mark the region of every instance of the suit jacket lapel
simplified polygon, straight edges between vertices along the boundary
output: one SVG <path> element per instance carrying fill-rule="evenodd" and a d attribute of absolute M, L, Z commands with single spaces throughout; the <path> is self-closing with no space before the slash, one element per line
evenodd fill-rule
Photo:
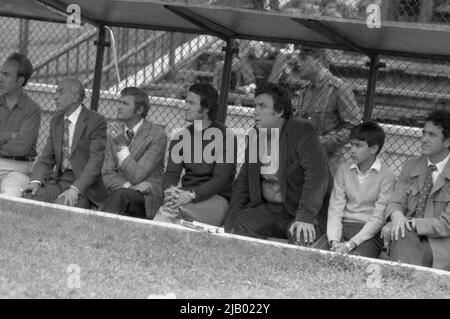
<path fill-rule="evenodd" d="M 141 148 L 145 146 L 148 137 L 151 133 L 152 128 L 152 124 L 144 119 L 144 121 L 142 125 L 136 133 L 136 134 L 133 139 L 130 146 L 130 151 L 135 158 L 140 158 L 139 154 L 141 150 Z"/>
<path fill-rule="evenodd" d="M 439 175 L 431 191 L 431 194 L 433 194 L 439 190 L 443 187 L 446 181 L 446 179 L 449 179 L 450 181 L 450 160 L 449 160 L 443 170 Z"/>
<path fill-rule="evenodd" d="M 87 113 L 84 106 L 82 106 L 82 109 L 75 125 L 75 128 L 72 143 L 71 151 L 71 155 L 72 155 L 77 146 L 77 145 L 86 126 Z"/>
<path fill-rule="evenodd" d="M 287 126 L 289 125 L 289 120 L 286 120 L 284 125 L 279 136 L 279 160 L 278 177 L 280 185 L 280 189 L 284 200 L 286 199 L 287 178 L 286 173 L 287 162 L 288 146 L 288 135 L 287 137 L 288 130 Z"/>
<path fill-rule="evenodd" d="M 415 177 L 418 178 L 418 190 L 420 191 L 425 181 L 427 173 L 427 157 L 423 155 L 420 159 L 420 160 L 416 166 L 413 169 L 411 173 L 411 177 Z"/>
<path fill-rule="evenodd" d="M 257 130 L 255 130 L 248 136 L 247 147 L 246 161 L 248 162 L 248 170 L 249 186 L 250 200 L 252 205 L 258 205 L 261 201 L 261 185 L 260 172 L 259 149 L 259 142 Z M 255 151 L 256 147 L 256 156 L 253 156 Z M 254 143 L 253 146 L 250 144 Z M 255 136 L 251 134 L 256 134 Z M 256 160 L 256 163 L 253 161 Z M 252 155 L 249 154 L 252 153 Z"/>
<path fill-rule="evenodd" d="M 62 111 L 60 114 L 56 115 L 59 118 L 56 118 L 55 122 L 54 133 L 54 137 L 55 141 L 54 142 L 55 160 L 58 168 L 60 167 L 62 159 L 62 145 L 63 141 L 64 119 L 64 115 Z"/>

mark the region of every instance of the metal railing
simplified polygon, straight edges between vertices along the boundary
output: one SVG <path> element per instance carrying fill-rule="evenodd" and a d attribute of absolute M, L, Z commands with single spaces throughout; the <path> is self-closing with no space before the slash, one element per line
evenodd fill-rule
<path fill-rule="evenodd" d="M 66 77 L 75 75 L 80 78 L 83 79 L 87 78 L 94 70 L 95 58 L 95 48 L 93 45 L 97 33 L 95 29 L 88 32 L 72 42 L 62 46 L 60 50 L 55 53 L 41 62 L 38 62 L 34 69 L 33 81 L 46 83 L 49 84 L 57 84 L 62 79 Z"/>

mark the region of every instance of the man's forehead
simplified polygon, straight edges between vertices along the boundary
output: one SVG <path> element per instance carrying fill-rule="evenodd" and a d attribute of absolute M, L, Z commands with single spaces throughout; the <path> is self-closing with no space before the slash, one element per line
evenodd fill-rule
<path fill-rule="evenodd" d="M 6 72 L 17 71 L 19 67 L 18 63 L 14 61 L 10 60 L 7 60 L 2 66 L 2 72 Z"/>
<path fill-rule="evenodd" d="M 357 139 L 350 139 L 350 143 L 359 145 L 367 143 L 368 142 Z"/>
<path fill-rule="evenodd" d="M 131 95 L 123 95 L 119 97 L 119 101 L 130 102 L 134 102 L 135 100 L 135 96 Z"/>
<path fill-rule="evenodd" d="M 423 130 L 424 132 L 428 132 L 443 133 L 443 129 L 438 125 L 437 125 L 430 121 L 426 121 Z"/>
<path fill-rule="evenodd" d="M 255 97 L 255 103 L 258 104 L 272 105 L 273 103 L 273 101 L 272 96 L 266 93 L 262 93 L 264 94 L 260 94 Z"/>
<path fill-rule="evenodd" d="M 69 80 L 62 80 L 58 86 L 58 89 L 63 89 L 64 91 L 68 90 L 71 90 L 78 89 L 78 88 L 80 85 L 77 81 Z"/>
<path fill-rule="evenodd" d="M 187 95 L 186 100 L 200 100 L 200 95 L 197 94 L 191 91 L 189 91 Z"/>

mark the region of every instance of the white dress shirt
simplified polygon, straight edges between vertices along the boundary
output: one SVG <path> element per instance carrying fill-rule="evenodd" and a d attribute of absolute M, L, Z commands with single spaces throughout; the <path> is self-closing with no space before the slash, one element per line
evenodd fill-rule
<path fill-rule="evenodd" d="M 433 171 L 432 174 L 433 184 L 435 183 L 438 177 L 444 169 L 446 165 L 450 158 L 450 152 L 447 157 L 445 159 L 438 163 L 432 163 L 428 158 L 428 166 L 433 165 L 433 164 L 436 166 L 437 170 Z"/>
<path fill-rule="evenodd" d="M 72 114 L 68 116 L 69 117 L 64 116 L 64 121 L 68 118 L 70 122 L 68 126 L 69 126 L 69 147 L 70 153 L 72 150 L 72 145 L 75 128 L 76 123 L 78 119 L 82 109 L 82 105 L 80 105 Z M 30 181 L 30 183 L 36 183 L 41 184 L 41 182 L 36 180 Z M 69 187 L 72 188 L 76 189 L 79 194 L 79 189 L 72 185 Z"/>
<path fill-rule="evenodd" d="M 363 174 L 356 163 L 353 163 L 350 167 L 351 171 L 352 169 L 356 169 L 358 175 L 358 179 L 360 184 L 363 184 L 371 173 L 372 170 L 376 172 L 376 173 L 380 172 L 381 168 L 381 162 L 378 157 L 377 157 L 373 164 L 372 165 L 367 172 Z"/>
<path fill-rule="evenodd" d="M 64 116 L 64 120 L 68 119 L 70 122 L 68 126 L 69 126 L 69 147 L 70 153 L 72 150 L 73 138 L 76 124 L 82 109 L 82 107 L 81 105 L 73 112 L 68 117 Z"/>

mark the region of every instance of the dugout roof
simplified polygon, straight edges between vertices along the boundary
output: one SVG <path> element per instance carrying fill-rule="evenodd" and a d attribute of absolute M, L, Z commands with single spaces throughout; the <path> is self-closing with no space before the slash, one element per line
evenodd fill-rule
<path fill-rule="evenodd" d="M 0 0 L 0 16 L 28 19 L 49 21 L 50 22 L 60 22 L 62 23 L 66 21 L 66 17 L 57 11 L 44 6 L 38 2 L 31 0 Z"/>
<path fill-rule="evenodd" d="M 381 29 L 369 29 L 364 20 L 305 16 L 306 15 L 242 9 L 173 4 L 161 1 L 136 0 L 0 0 L 0 15 L 30 18 L 38 18 L 42 20 L 61 20 L 61 16 L 50 10 L 55 9 L 63 13 L 70 4 L 78 4 L 81 9 L 82 20 L 97 25 L 153 29 L 167 31 L 210 34 L 225 38 L 249 39 L 265 41 L 309 44 L 323 47 L 355 50 L 368 55 L 380 54 L 419 57 L 450 57 L 450 25 L 427 25 L 393 22 L 382 22 Z"/>

